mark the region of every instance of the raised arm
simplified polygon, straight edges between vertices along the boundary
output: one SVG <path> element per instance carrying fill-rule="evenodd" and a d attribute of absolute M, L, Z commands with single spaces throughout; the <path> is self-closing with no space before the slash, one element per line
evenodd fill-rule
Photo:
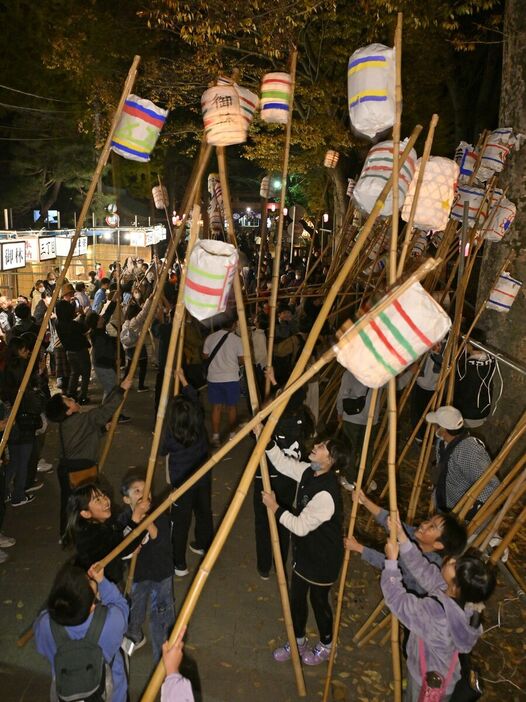
<path fill-rule="evenodd" d="M 305 470 L 310 465 L 307 462 L 299 461 L 297 459 L 287 456 L 275 443 L 271 448 L 266 450 L 267 455 L 276 469 L 281 473 L 291 478 L 297 482 L 299 482 Z"/>

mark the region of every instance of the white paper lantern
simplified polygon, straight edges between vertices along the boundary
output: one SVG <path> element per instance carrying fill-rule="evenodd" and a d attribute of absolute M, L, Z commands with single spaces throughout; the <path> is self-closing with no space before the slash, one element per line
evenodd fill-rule
<path fill-rule="evenodd" d="M 261 93 L 261 117 L 265 122 L 270 123 L 287 124 L 289 116 L 292 79 L 290 74 L 282 72 L 273 72 L 265 75 L 262 80 Z"/>
<path fill-rule="evenodd" d="M 455 160 L 459 167 L 459 182 L 467 182 L 473 174 L 477 159 L 477 153 L 473 146 L 464 141 L 461 141 L 458 146 L 455 152 Z"/>
<path fill-rule="evenodd" d="M 459 167 L 453 160 L 441 157 L 430 157 L 426 165 L 415 213 L 414 224 L 415 228 L 426 230 L 444 230 L 447 223 L 454 198 L 458 179 Z M 421 160 L 419 160 L 402 209 L 402 219 L 407 222 L 409 218 L 414 196 Z"/>
<path fill-rule="evenodd" d="M 347 189 L 346 193 L 347 197 L 352 197 L 353 192 L 356 185 L 356 181 L 352 178 L 348 178 L 348 182 Z"/>
<path fill-rule="evenodd" d="M 202 94 L 201 102 L 206 141 L 213 146 L 226 146 L 244 143 L 247 137 L 247 122 L 241 111 L 240 99 L 238 93 L 233 85 L 225 85 L 221 84 L 208 89 Z"/>
<path fill-rule="evenodd" d="M 375 317 L 358 335 L 335 349 L 338 362 L 346 368 L 361 382 L 368 387 L 379 388 L 400 373 L 445 336 L 451 326 L 451 322 L 447 314 L 423 288 L 418 282 L 407 290 L 384 311 Z M 345 334 L 340 341 L 345 342 Z"/>
<path fill-rule="evenodd" d="M 203 320 L 225 311 L 228 297 L 236 270 L 238 261 L 238 254 L 235 247 L 227 243 L 215 240 L 199 240 L 194 247 L 190 256 L 184 294 L 185 307 L 196 319 Z"/>
<path fill-rule="evenodd" d="M 512 128 L 499 128 L 491 133 L 482 152 L 480 166 L 476 177 L 480 180 L 484 182 L 491 178 L 494 173 L 498 173 L 502 171 L 507 158 L 516 141 Z"/>
<path fill-rule="evenodd" d="M 410 256 L 413 258 L 419 258 L 423 256 L 427 249 L 428 243 L 427 234 L 422 232 L 418 234 L 412 245 Z"/>
<path fill-rule="evenodd" d="M 474 186 L 470 186 L 463 184 L 459 184 L 456 198 L 451 211 L 451 217 L 457 221 L 463 222 L 464 203 L 468 201 L 468 222 L 471 227 L 477 221 L 479 228 L 486 218 L 489 210 L 489 199 L 484 200 L 485 194 L 485 189 Z"/>
<path fill-rule="evenodd" d="M 162 210 L 168 208 L 169 202 L 167 188 L 164 186 L 159 185 L 152 188 L 152 194 L 155 206 L 157 209 Z"/>
<path fill-rule="evenodd" d="M 509 230 L 516 216 L 516 205 L 503 196 L 492 208 L 484 226 L 482 229 L 482 234 L 486 240 L 493 242 L 500 242 Z"/>
<path fill-rule="evenodd" d="M 492 290 L 488 301 L 486 307 L 497 311 L 507 313 L 510 309 L 522 286 L 522 282 L 516 279 L 512 278 L 508 272 L 504 272 L 500 276 L 496 285 Z"/>
<path fill-rule="evenodd" d="M 270 192 L 270 176 L 266 175 L 261 181 L 260 188 L 260 197 L 264 199 L 268 199 Z"/>
<path fill-rule="evenodd" d="M 328 150 L 325 155 L 324 160 L 324 166 L 327 168 L 333 169 L 337 166 L 339 159 L 339 152 L 332 150 Z"/>
<path fill-rule="evenodd" d="M 367 214 L 371 212 L 393 170 L 393 141 L 385 141 L 377 144 L 371 148 L 366 158 L 362 171 L 354 189 L 352 197 L 357 207 Z M 407 192 L 415 171 L 417 156 L 416 151 L 412 148 L 402 168 L 399 177 L 399 207 L 403 205 Z M 390 216 L 392 212 L 392 192 L 390 192 L 381 211 L 381 216 Z M 405 150 L 406 139 L 400 145 L 400 154 Z"/>
<path fill-rule="evenodd" d="M 392 127 L 395 121 L 395 50 L 381 44 L 373 44 L 356 50 L 349 59 L 348 68 L 348 102 L 351 125 L 358 132 L 372 139 L 377 135 Z"/>

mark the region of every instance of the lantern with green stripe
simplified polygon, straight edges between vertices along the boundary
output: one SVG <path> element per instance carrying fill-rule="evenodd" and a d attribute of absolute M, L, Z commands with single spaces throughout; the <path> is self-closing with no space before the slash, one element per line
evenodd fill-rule
<path fill-rule="evenodd" d="M 229 294 L 238 263 L 238 254 L 236 248 L 230 244 L 216 240 L 199 240 L 194 247 L 190 256 L 185 284 L 184 297 L 184 304 L 189 313 L 199 320 L 203 320 L 225 311 Z"/>
<path fill-rule="evenodd" d="M 388 179 L 391 177 L 393 169 L 393 141 L 385 141 L 377 144 L 370 149 L 364 164 L 362 171 L 353 191 L 352 196 L 354 202 L 361 211 L 367 214 L 371 212 Z M 417 153 L 412 149 L 400 172 L 399 181 L 399 206 L 402 206 L 415 171 L 417 159 Z M 390 192 L 381 211 L 381 216 L 392 216 L 392 193 Z M 404 150 L 406 141 L 400 143 L 400 154 Z"/>
<path fill-rule="evenodd" d="M 290 74 L 282 72 L 273 72 L 265 75 L 262 80 L 261 93 L 261 116 L 264 122 L 270 123 L 287 124 L 289 116 L 292 79 Z"/>
<path fill-rule="evenodd" d="M 346 343 L 341 343 L 337 349 L 337 360 L 367 387 L 380 388 L 405 369 L 446 335 L 451 325 L 451 321 L 443 309 L 423 288 L 419 283 L 415 283 L 395 300 L 387 308 L 372 319 L 361 332 Z M 340 341 L 345 342 L 345 335 Z"/>

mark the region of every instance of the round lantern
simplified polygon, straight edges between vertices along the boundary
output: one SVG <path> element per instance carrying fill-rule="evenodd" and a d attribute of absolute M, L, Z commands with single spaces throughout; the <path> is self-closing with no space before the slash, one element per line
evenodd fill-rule
<path fill-rule="evenodd" d="M 507 313 L 510 309 L 522 286 L 522 282 L 511 277 L 507 271 L 500 275 L 498 282 L 492 290 L 486 307 L 497 311 Z"/>
<path fill-rule="evenodd" d="M 282 72 L 267 73 L 263 78 L 261 89 L 261 116 L 264 122 L 270 123 L 287 124 L 289 116 L 292 79 L 290 74 Z"/>
<path fill-rule="evenodd" d="M 414 228 L 426 230 L 444 230 L 449 218 L 451 208 L 455 195 L 459 171 L 459 167 L 453 160 L 441 157 L 430 157 L 426 165 L 416 208 L 414 222 Z M 421 160 L 420 158 L 409 188 L 402 210 L 402 219 L 407 222 L 409 218 L 415 191 Z"/>
<path fill-rule="evenodd" d="M 270 176 L 266 175 L 261 181 L 260 188 L 260 197 L 264 199 L 268 199 L 270 192 Z"/>
<path fill-rule="evenodd" d="M 206 141 L 213 146 L 226 146 L 243 143 L 247 140 L 247 123 L 242 114 L 239 95 L 234 86 L 221 84 L 210 88 L 203 93 L 201 102 Z"/>
<path fill-rule="evenodd" d="M 324 166 L 327 168 L 333 169 L 337 166 L 339 159 L 339 152 L 332 150 L 327 150 L 324 160 Z"/>
<path fill-rule="evenodd" d="M 169 202 L 167 188 L 164 186 L 159 185 L 152 188 L 152 194 L 155 206 L 157 209 L 162 210 L 168 208 Z"/>
<path fill-rule="evenodd" d="M 354 189 L 356 185 L 356 181 L 352 178 L 348 178 L 348 182 L 347 189 L 346 193 L 347 197 L 351 197 L 353 193 Z"/>

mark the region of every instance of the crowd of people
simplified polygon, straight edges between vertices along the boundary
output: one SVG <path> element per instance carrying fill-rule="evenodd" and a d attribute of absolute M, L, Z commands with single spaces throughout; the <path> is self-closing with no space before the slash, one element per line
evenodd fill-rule
<path fill-rule="evenodd" d="M 147 372 L 152 365 L 156 377 L 150 400 L 157 411 L 177 298 L 178 270 L 169 275 L 156 308 L 150 316 L 160 261 L 113 264 L 107 277 L 91 272 L 87 281 L 63 284 L 4 452 L 0 490 L 0 530 L 6 509 L 30 505 L 43 485 L 40 474 L 56 470 L 60 487 L 60 522 L 57 536 L 72 558 L 57 573 L 45 607 L 34 626 L 37 648 L 51 663 L 53 699 L 127 700 L 127 667 L 134 652 L 146 643 L 145 622 L 148 612 L 153 663 L 163 658 L 167 674 L 163 700 L 193 700 L 190 683 L 178 673 L 184 643 L 181 635 L 172 648 L 165 642 L 175 622 L 173 579 L 188 576 L 187 549 L 203 557 L 214 537 L 210 472 L 192 487 L 103 570 L 97 566 L 152 510 L 152 498 L 145 490 L 145 476 L 138 471 L 121 476 L 121 505 L 114 505 L 107 487 L 98 478 L 97 465 L 106 428 L 134 381 L 129 373 L 134 352 L 149 316 L 152 320 L 139 356 L 137 392 L 148 393 Z M 266 450 L 273 491 L 263 492 L 260 473 L 255 477 L 253 497 L 256 563 L 259 576 L 266 581 L 274 565 L 266 510 L 275 512 L 284 564 L 292 551 L 289 585 L 294 632 L 303 664 L 314 667 L 329 659 L 334 634 L 330 590 L 339 577 L 345 549 L 360 553 L 363 560 L 382 571 L 381 584 L 386 604 L 408 630 L 405 651 L 409 676 L 407 699 L 416 702 L 426 686 L 442 688 L 442 700 L 450 699 L 468 667 L 467 657 L 481 633 L 480 608 L 495 588 L 495 575 L 478 553 L 467 550 L 466 526 L 451 513 L 456 504 L 492 461 L 482 441 L 468 432 L 485 422 L 491 412 L 495 361 L 469 344 L 458 366 L 454 404 L 426 414 L 425 420 L 436 428 L 434 514 L 415 528 L 398 523 L 397 542 L 387 541 L 384 555 L 354 538 L 343 539 L 344 497 L 348 492 L 389 532 L 388 513 L 370 499 L 377 483 L 370 481 L 368 494 L 354 489 L 372 391 L 346 370 L 334 400 L 340 425 L 332 433 L 319 426 L 319 382 L 317 377 L 291 397 Z M 246 403 L 245 358 L 235 315 L 227 314 L 212 328 L 186 315 L 182 367 L 178 372 L 180 391 L 169 404 L 160 450 L 165 459 L 169 487 L 178 489 L 237 428 Z M 279 301 L 272 366 L 267 360 L 270 261 L 263 260 L 259 290 L 255 290 L 255 260 L 243 269 L 246 292 L 255 298 L 249 306 L 253 368 L 262 399 L 267 385 L 275 395 L 285 385 L 317 315 L 322 298 L 294 294 L 305 278 L 305 261 L 284 265 L 280 288 L 291 293 Z M 57 270 L 35 283 L 29 297 L 11 301 L 0 297 L 0 430 L 4 429 L 55 286 Z M 444 349 L 439 344 L 399 379 L 399 389 L 416 373 L 409 421 L 416 426 L 437 384 Z M 59 457 L 43 458 L 46 432 L 55 425 L 59 439 Z M 306 640 L 309 599 L 320 635 L 315 643 Z M 138 560 L 131 591 L 123 596 L 128 561 L 135 552 Z M 334 330 L 325 324 L 311 362 L 330 344 Z M 0 562 L 6 561 L 16 539 L 0 533 Z M 493 478 L 466 519 L 472 517 L 499 483 Z M 272 652 L 276 662 L 284 662 L 292 655 L 287 641 Z M 378 400 L 373 423 L 373 440 L 383 409 Z M 103 401 L 95 406 L 89 392 L 96 386 Z M 134 420 L 121 412 L 118 421 L 123 424 Z M 189 537 L 193 517 L 195 521 L 194 538 Z M 366 465 L 366 478 L 371 467 L 371 453 Z M 318 280 L 327 272 L 319 265 Z"/>

